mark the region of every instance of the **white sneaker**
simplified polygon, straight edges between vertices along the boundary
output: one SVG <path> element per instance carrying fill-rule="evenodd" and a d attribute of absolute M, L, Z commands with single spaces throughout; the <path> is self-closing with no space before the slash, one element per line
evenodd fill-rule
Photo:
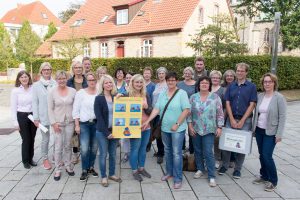
<path fill-rule="evenodd" d="M 211 178 L 209 181 L 209 186 L 212 187 L 216 187 L 216 182 L 214 178 Z"/>
<path fill-rule="evenodd" d="M 218 169 L 219 169 L 220 165 L 220 161 L 216 161 L 215 164 L 215 168 Z"/>
<path fill-rule="evenodd" d="M 194 179 L 198 179 L 203 175 L 202 171 L 198 170 L 194 175 Z"/>

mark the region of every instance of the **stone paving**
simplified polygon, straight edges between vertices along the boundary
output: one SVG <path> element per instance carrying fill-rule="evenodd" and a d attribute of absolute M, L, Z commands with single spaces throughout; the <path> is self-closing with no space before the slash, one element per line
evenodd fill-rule
<path fill-rule="evenodd" d="M 39 133 L 37 133 L 34 160 L 39 161 L 39 167 L 34 167 L 29 170 L 23 168 L 20 149 L 21 139 L 17 131 L 9 135 L 0 135 L 0 199 L 11 200 L 51 199 L 72 200 L 82 199 L 87 200 L 99 199 L 120 200 L 148 200 L 152 199 L 159 200 L 177 200 L 186 199 L 191 200 L 195 199 L 222 200 L 248 200 L 252 199 L 259 200 L 300 199 L 300 102 L 290 102 L 288 105 L 288 115 L 286 129 L 283 141 L 277 145 L 274 154 L 274 158 L 276 162 L 279 176 L 279 181 L 277 189 L 273 192 L 265 192 L 262 185 L 254 185 L 251 183 L 259 173 L 259 163 L 256 142 L 253 140 L 252 154 L 247 156 L 242 171 L 242 178 L 238 180 L 232 178 L 232 169 L 228 170 L 227 174 L 216 177 L 217 187 L 214 188 L 208 187 L 207 176 L 200 179 L 193 179 L 193 173 L 184 171 L 183 186 L 179 191 L 172 188 L 172 182 L 162 182 L 160 179 L 163 174 L 164 166 L 156 164 L 156 160 L 153 154 L 156 148 L 154 144 L 151 151 L 147 155 L 146 168 L 152 175 L 152 179 L 145 179 L 140 183 L 133 180 L 128 163 L 124 164 L 120 163 L 120 159 L 122 154 L 118 147 L 117 170 L 117 174 L 121 176 L 123 180 L 122 184 L 109 182 L 109 187 L 105 188 L 100 185 L 100 178 L 95 178 L 91 177 L 85 182 L 80 182 L 79 178 L 81 171 L 80 163 L 75 166 L 75 177 L 69 177 L 63 171 L 61 180 L 57 182 L 53 180 L 53 170 L 49 171 L 45 170 L 41 167 L 40 144 L 41 138 Z M 6 128 L 11 127 L 9 105 L 9 87 L 0 85 L 0 128 Z M 98 172 L 98 159 L 95 168 Z"/>

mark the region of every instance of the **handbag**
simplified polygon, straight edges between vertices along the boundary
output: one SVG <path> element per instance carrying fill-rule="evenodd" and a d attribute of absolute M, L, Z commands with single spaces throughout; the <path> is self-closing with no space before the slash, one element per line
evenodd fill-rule
<path fill-rule="evenodd" d="M 79 137 L 76 133 L 75 131 L 71 139 L 71 143 L 72 147 L 75 147 L 79 148 Z"/>
<path fill-rule="evenodd" d="M 180 89 L 177 89 L 174 93 L 172 97 L 169 100 L 165 106 L 161 117 L 156 127 L 153 128 L 152 133 L 153 137 L 157 139 L 161 138 L 161 127 L 163 118 L 169 104 L 172 100 L 178 91 Z"/>
<path fill-rule="evenodd" d="M 193 172 L 197 171 L 197 167 L 196 166 L 194 154 L 188 154 L 190 155 L 185 154 L 184 156 L 183 154 L 183 171 L 188 171 Z"/>

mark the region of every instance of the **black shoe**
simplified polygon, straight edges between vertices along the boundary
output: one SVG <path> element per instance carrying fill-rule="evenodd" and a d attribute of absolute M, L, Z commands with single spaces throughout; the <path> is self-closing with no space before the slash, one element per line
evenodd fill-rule
<path fill-rule="evenodd" d="M 86 181 L 88 176 L 88 173 L 85 171 L 83 171 L 80 178 L 80 181 Z"/>
<path fill-rule="evenodd" d="M 240 179 L 241 175 L 241 172 L 238 170 L 234 170 L 233 174 L 233 178 L 238 179 Z"/>
<path fill-rule="evenodd" d="M 90 174 L 94 177 L 98 177 L 98 173 L 93 169 L 95 168 L 92 168 L 88 170 L 88 174 Z"/>
<path fill-rule="evenodd" d="M 37 162 L 36 162 L 32 160 L 29 164 L 34 167 L 37 166 Z"/>
<path fill-rule="evenodd" d="M 225 174 L 227 170 L 223 165 L 218 171 L 218 174 L 221 175 Z"/>
<path fill-rule="evenodd" d="M 24 168 L 26 169 L 30 169 L 31 167 L 29 163 L 23 163 Z"/>
<path fill-rule="evenodd" d="M 60 172 L 56 172 L 54 176 L 54 180 L 57 181 L 59 181 L 61 177 L 61 173 Z"/>
<path fill-rule="evenodd" d="M 157 162 L 158 164 L 162 164 L 163 162 L 163 157 L 162 156 L 158 156 L 157 158 Z"/>
<path fill-rule="evenodd" d="M 75 172 L 73 171 L 68 171 L 66 168 L 66 172 L 67 172 L 69 176 L 74 176 L 75 174 Z"/>

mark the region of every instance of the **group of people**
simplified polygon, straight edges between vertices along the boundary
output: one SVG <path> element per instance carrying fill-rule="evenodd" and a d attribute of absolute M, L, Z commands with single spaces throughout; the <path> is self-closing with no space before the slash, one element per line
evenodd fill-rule
<path fill-rule="evenodd" d="M 42 125 L 49 129 L 44 133 L 41 129 L 42 139 L 41 147 L 42 153 L 43 167 L 49 171 L 52 167 L 48 155 L 50 133 L 51 129 L 54 136 L 53 159 L 55 163 L 54 180 L 60 180 L 63 165 L 68 176 L 74 176 L 74 166 L 71 159 L 72 154 L 78 154 L 78 148 L 72 148 L 72 139 L 75 135 L 79 135 L 82 172 L 80 178 L 81 182 L 87 180 L 89 175 L 99 177 L 94 168 L 95 159 L 99 148 L 99 166 L 101 174 L 101 183 L 104 187 L 108 187 L 108 179 L 119 183 L 123 180 L 115 174 L 116 158 L 116 150 L 119 143 L 118 139 L 113 137 L 112 130 L 113 109 L 114 99 L 126 96 L 131 97 L 142 97 L 142 115 L 141 138 L 123 139 L 121 143 L 124 153 L 123 162 L 129 161 L 132 171 L 133 178 L 138 181 L 143 181 L 144 177 L 151 178 L 151 174 L 145 170 L 146 152 L 150 150 L 152 142 L 151 129 L 159 125 L 161 126 L 161 137 L 156 137 L 157 150 L 155 154 L 159 165 L 166 159 L 166 173 L 160 180 L 165 181 L 173 177 L 174 188 L 179 189 L 182 185 L 182 177 L 183 153 L 186 147 L 186 135 L 188 135 L 189 146 L 188 151 L 195 156 L 197 170 L 194 175 L 195 180 L 200 178 L 207 169 L 208 175 L 208 182 L 211 187 L 216 187 L 216 168 L 219 175 L 225 174 L 229 167 L 234 163 L 233 178 L 240 178 L 245 155 L 219 149 L 219 141 L 223 127 L 251 131 L 255 132 L 261 166 L 259 178 L 253 181 L 254 185 L 264 183 L 266 191 L 272 191 L 276 188 L 278 180 L 276 168 L 272 155 L 276 144 L 281 141 L 284 130 L 286 115 L 286 100 L 277 90 L 278 82 L 276 75 L 267 72 L 261 79 L 262 94 L 257 95 L 257 87 L 246 78 L 249 71 L 249 65 L 245 63 L 238 63 L 235 70 L 227 70 L 222 77 L 221 71 L 214 70 L 210 72 L 205 69 L 205 63 L 203 57 L 196 57 L 195 62 L 195 67 L 186 67 L 183 71 L 183 78 L 181 82 L 176 72 L 168 72 L 165 67 L 159 67 L 156 71 L 157 82 L 152 82 L 153 70 L 149 67 L 145 67 L 142 74 L 126 73 L 124 69 L 119 68 L 115 71 L 114 78 L 107 74 L 107 69 L 103 66 L 99 67 L 95 75 L 91 70 L 91 62 L 90 58 L 84 58 L 82 62 L 74 61 L 71 66 L 73 75 L 70 79 L 65 71 L 57 71 L 55 80 L 52 79 L 52 66 L 48 63 L 43 63 L 40 68 L 40 79 L 33 84 L 30 75 L 25 71 L 21 71 L 17 76 L 16 83 L 11 95 L 11 105 L 14 124 L 19 131 L 22 138 L 22 161 L 25 168 L 38 165 L 33 159 L 34 153 L 34 142 L 37 128 Z M 107 177 L 106 168 L 106 159 L 109 154 L 109 171 Z M 33 115 L 33 123 L 27 116 Z"/>

